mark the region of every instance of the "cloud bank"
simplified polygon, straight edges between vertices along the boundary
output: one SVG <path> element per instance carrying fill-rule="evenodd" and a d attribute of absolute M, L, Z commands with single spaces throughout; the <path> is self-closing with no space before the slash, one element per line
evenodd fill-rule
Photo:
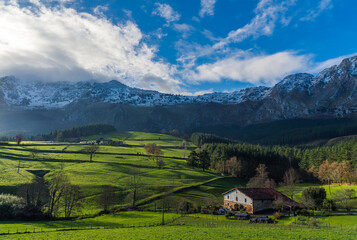
<path fill-rule="evenodd" d="M 165 62 L 156 56 L 156 48 L 148 46 L 143 40 L 143 34 L 136 24 L 130 21 L 115 25 L 105 18 L 78 11 L 59 5 L 55 7 L 46 6 L 37 1 L 32 5 L 26 6 L 19 6 L 15 0 L 5 4 L 2 0 L 0 4 L 0 24 L 1 28 L 0 41 L 0 75 L 14 75 L 20 78 L 27 79 L 31 78 L 39 80 L 52 81 L 78 81 L 92 79 L 108 80 L 113 79 L 118 79 L 131 86 L 135 86 L 151 79 L 160 79 L 166 82 L 166 85 L 152 83 L 147 85 L 149 89 L 153 89 L 165 92 L 175 92 L 179 91 L 180 82 L 172 77 L 175 71 L 175 67 Z"/>
<path fill-rule="evenodd" d="M 167 4 L 156 3 L 151 15 L 156 15 L 165 19 L 167 28 L 180 34 L 180 38 L 176 43 L 177 56 L 176 63 L 169 63 L 158 55 L 158 47 L 148 44 L 150 36 L 144 34 L 131 17 L 131 12 L 127 13 L 130 20 L 115 24 L 105 16 L 109 5 L 98 6 L 92 9 L 93 13 L 82 12 L 69 7 L 71 0 L 31 0 L 32 4 L 22 5 L 15 0 L 7 1 L 0 1 L 0 75 L 14 75 L 19 78 L 49 81 L 79 81 L 92 79 L 105 81 L 116 79 L 127 85 L 169 93 L 198 94 L 206 91 L 190 92 L 190 84 L 199 84 L 203 82 L 220 82 L 224 80 L 247 82 L 257 85 L 274 85 L 286 75 L 297 72 L 317 73 L 327 67 L 340 62 L 344 56 L 316 63 L 313 55 L 305 54 L 292 50 L 281 51 L 269 54 L 252 49 L 240 49 L 231 46 L 247 40 L 272 35 L 279 22 L 283 25 L 289 24 L 291 19 L 286 15 L 291 6 L 296 4 L 295 0 L 276 1 L 272 0 L 260 0 L 254 11 L 255 16 L 240 28 L 231 31 L 224 37 L 215 37 L 208 30 L 204 33 L 211 42 L 204 45 L 188 40 L 198 29 L 192 25 L 178 22 L 182 16 Z M 332 6 L 330 0 L 321 0 L 316 9 L 309 10 L 306 19 L 298 19 L 302 21 L 313 20 L 319 14 Z M 216 0 L 201 0 L 200 17 L 213 15 Z M 160 27 L 155 33 L 158 39 L 166 35 Z M 59 4 L 48 4 L 51 1 Z"/>

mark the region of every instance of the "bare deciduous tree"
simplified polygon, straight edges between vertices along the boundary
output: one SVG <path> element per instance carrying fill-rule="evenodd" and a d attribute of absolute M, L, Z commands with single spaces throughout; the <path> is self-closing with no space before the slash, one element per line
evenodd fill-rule
<path fill-rule="evenodd" d="M 148 156 L 154 158 L 158 159 L 159 157 L 163 155 L 163 153 L 160 147 L 161 146 L 158 146 L 154 143 L 147 143 L 144 147 L 145 150 Z"/>
<path fill-rule="evenodd" d="M 79 186 L 73 185 L 69 183 L 65 185 L 63 196 L 63 206 L 64 210 L 65 218 L 70 218 L 72 214 L 75 210 L 79 210 L 79 209 L 81 206 L 80 197 L 81 199 L 81 192 Z"/>
<path fill-rule="evenodd" d="M 116 195 L 113 187 L 111 186 L 104 186 L 101 194 L 98 200 L 98 203 L 99 207 L 104 208 L 102 209 L 106 212 L 109 211 L 110 208 L 115 205 L 116 201 Z"/>
<path fill-rule="evenodd" d="M 331 184 L 332 174 L 332 170 L 330 164 L 328 160 L 325 160 L 319 167 L 318 173 L 318 177 L 320 181 L 324 182 L 328 182 L 327 183 L 329 187 L 329 192 L 331 196 L 330 182 Z"/>
<path fill-rule="evenodd" d="M 231 157 L 230 159 L 225 162 L 225 169 L 229 175 L 236 177 L 240 177 L 241 175 L 242 166 L 242 162 L 236 157 Z"/>
<path fill-rule="evenodd" d="M 25 137 L 21 134 L 19 134 L 15 136 L 15 139 L 14 139 L 17 144 L 20 145 L 24 138 Z"/>
<path fill-rule="evenodd" d="M 282 185 L 285 186 L 285 191 L 288 196 L 292 199 L 294 199 L 294 196 L 297 191 L 296 186 L 298 184 L 299 180 L 299 175 L 297 171 L 295 169 L 291 168 L 284 173 Z"/>
<path fill-rule="evenodd" d="M 269 178 L 268 175 L 265 164 L 259 164 L 257 168 L 256 169 L 256 175 L 250 179 L 248 183 L 247 182 L 247 187 L 254 188 L 271 188 L 275 186 L 275 184 L 274 180 Z"/>
<path fill-rule="evenodd" d="M 70 183 L 68 176 L 63 172 L 61 171 L 57 171 L 52 175 L 50 180 L 48 181 L 49 191 L 49 193 L 48 216 L 53 217 L 56 210 L 58 210 L 61 198 L 62 198 L 65 192 L 66 188 Z"/>
<path fill-rule="evenodd" d="M 83 149 L 83 152 L 89 155 L 90 157 L 90 162 L 92 162 L 92 160 L 96 153 L 99 149 L 99 146 L 97 145 L 91 145 Z"/>
<path fill-rule="evenodd" d="M 31 150 L 30 153 L 31 158 L 34 160 L 37 158 L 39 151 L 35 148 Z"/>
<path fill-rule="evenodd" d="M 28 206 L 32 206 L 40 210 L 48 201 L 48 188 L 46 184 L 44 179 L 42 177 L 40 178 L 35 178 L 30 184 L 26 184 L 21 187 L 18 192 L 19 196 L 26 200 L 26 205 Z"/>
<path fill-rule="evenodd" d="M 141 176 L 140 178 L 141 172 L 137 169 L 133 169 L 131 172 L 131 176 L 126 180 L 126 184 L 130 191 L 129 196 L 131 204 L 131 206 L 134 210 L 136 207 L 136 203 L 138 199 L 139 194 L 141 189 L 143 188 L 144 184 L 141 180 Z"/>

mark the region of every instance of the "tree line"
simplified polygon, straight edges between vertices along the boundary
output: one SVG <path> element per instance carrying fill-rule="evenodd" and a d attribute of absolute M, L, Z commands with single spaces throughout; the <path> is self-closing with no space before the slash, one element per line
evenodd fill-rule
<path fill-rule="evenodd" d="M 328 167 L 335 170 L 334 175 L 329 175 L 334 177 L 335 180 L 330 179 L 329 182 L 333 181 L 339 183 L 356 181 L 355 177 L 357 168 L 357 139 L 346 140 L 330 146 L 313 147 L 313 148 L 306 147 L 272 146 L 264 146 L 255 144 L 241 143 L 205 143 L 215 140 L 220 141 L 219 139 L 207 134 L 193 135 L 192 141 L 200 147 L 190 154 L 187 161 L 188 165 L 194 167 L 202 167 L 204 161 L 204 169 L 210 168 L 223 174 L 249 179 L 255 175 L 254 169 L 260 164 L 265 164 L 269 171 L 272 178 L 278 180 L 282 179 L 285 171 L 290 168 L 298 169 L 307 175 L 312 174 L 321 179 L 318 173 L 321 165 L 327 162 L 335 165 Z"/>
<path fill-rule="evenodd" d="M 70 128 L 62 130 L 54 130 L 47 134 L 43 134 L 35 136 L 36 137 L 31 137 L 31 140 L 41 140 L 46 141 L 61 140 L 71 138 L 76 138 L 89 136 L 93 135 L 102 134 L 108 133 L 116 131 L 116 128 L 114 126 L 107 124 L 93 124 L 95 125 L 90 125 L 75 127 Z"/>
<path fill-rule="evenodd" d="M 265 123 L 250 125 L 243 127 L 236 125 L 220 125 L 213 127 L 215 128 L 210 127 L 199 129 L 202 132 L 206 132 L 234 139 L 240 141 L 256 144 L 273 145 L 277 145 L 281 144 L 286 145 L 292 145 L 301 144 L 317 140 L 325 139 L 329 139 L 342 136 L 357 134 L 357 122 L 355 118 L 338 118 L 334 119 L 292 119 L 282 120 Z"/>

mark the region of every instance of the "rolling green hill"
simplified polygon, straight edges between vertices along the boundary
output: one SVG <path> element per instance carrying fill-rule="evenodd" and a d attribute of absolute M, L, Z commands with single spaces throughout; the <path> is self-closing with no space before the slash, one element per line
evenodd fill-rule
<path fill-rule="evenodd" d="M 140 191 L 141 206 L 160 198 L 165 190 L 183 192 L 198 188 L 200 184 L 206 183 L 221 177 L 217 174 L 210 171 L 203 172 L 199 169 L 195 169 L 188 167 L 185 160 L 191 149 L 195 147 L 191 142 L 186 142 L 186 148 L 181 146 L 183 139 L 168 135 L 137 132 L 115 132 L 108 134 L 85 137 L 86 140 L 95 140 L 102 138 L 125 141 L 123 146 L 100 146 L 98 151 L 93 158 L 93 162 L 89 161 L 89 155 L 82 152 L 87 145 L 76 143 L 52 143 L 24 142 L 19 145 L 12 143 L 0 147 L 0 192 L 9 193 L 15 193 L 22 184 L 28 183 L 39 174 L 45 174 L 46 180 L 56 171 L 63 170 L 69 177 L 72 184 L 78 185 L 83 193 L 83 199 L 84 207 L 81 214 L 95 214 L 99 212 L 96 202 L 104 186 L 113 186 L 118 196 L 117 206 L 121 206 L 126 203 L 125 199 L 129 192 L 127 184 L 133 173 L 138 174 L 143 186 Z M 160 158 L 166 163 L 162 169 L 158 168 L 156 161 L 146 155 L 143 145 L 153 143 L 162 147 L 163 154 Z M 213 188 L 213 195 L 219 197 L 222 191 L 241 182 L 230 179 L 220 181 L 218 186 Z M 179 198 L 196 198 L 182 193 Z M 32 150 L 38 152 L 34 160 L 31 155 Z M 20 160 L 20 172 L 16 172 Z"/>

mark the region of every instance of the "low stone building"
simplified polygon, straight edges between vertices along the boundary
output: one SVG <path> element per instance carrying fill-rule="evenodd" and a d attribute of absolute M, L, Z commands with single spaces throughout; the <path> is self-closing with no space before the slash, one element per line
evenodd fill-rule
<path fill-rule="evenodd" d="M 103 145 L 112 146 L 121 146 L 123 145 L 123 141 L 116 141 L 109 139 L 106 139 L 102 140 L 101 144 Z"/>
<path fill-rule="evenodd" d="M 230 209 L 234 210 L 238 210 L 244 208 L 246 212 L 251 213 L 257 213 L 255 212 L 271 209 L 273 208 L 273 202 L 278 199 L 282 201 L 285 207 L 289 208 L 296 207 L 301 207 L 301 205 L 279 192 L 274 189 L 268 188 L 233 188 L 223 194 L 224 198 L 224 207 Z"/>

